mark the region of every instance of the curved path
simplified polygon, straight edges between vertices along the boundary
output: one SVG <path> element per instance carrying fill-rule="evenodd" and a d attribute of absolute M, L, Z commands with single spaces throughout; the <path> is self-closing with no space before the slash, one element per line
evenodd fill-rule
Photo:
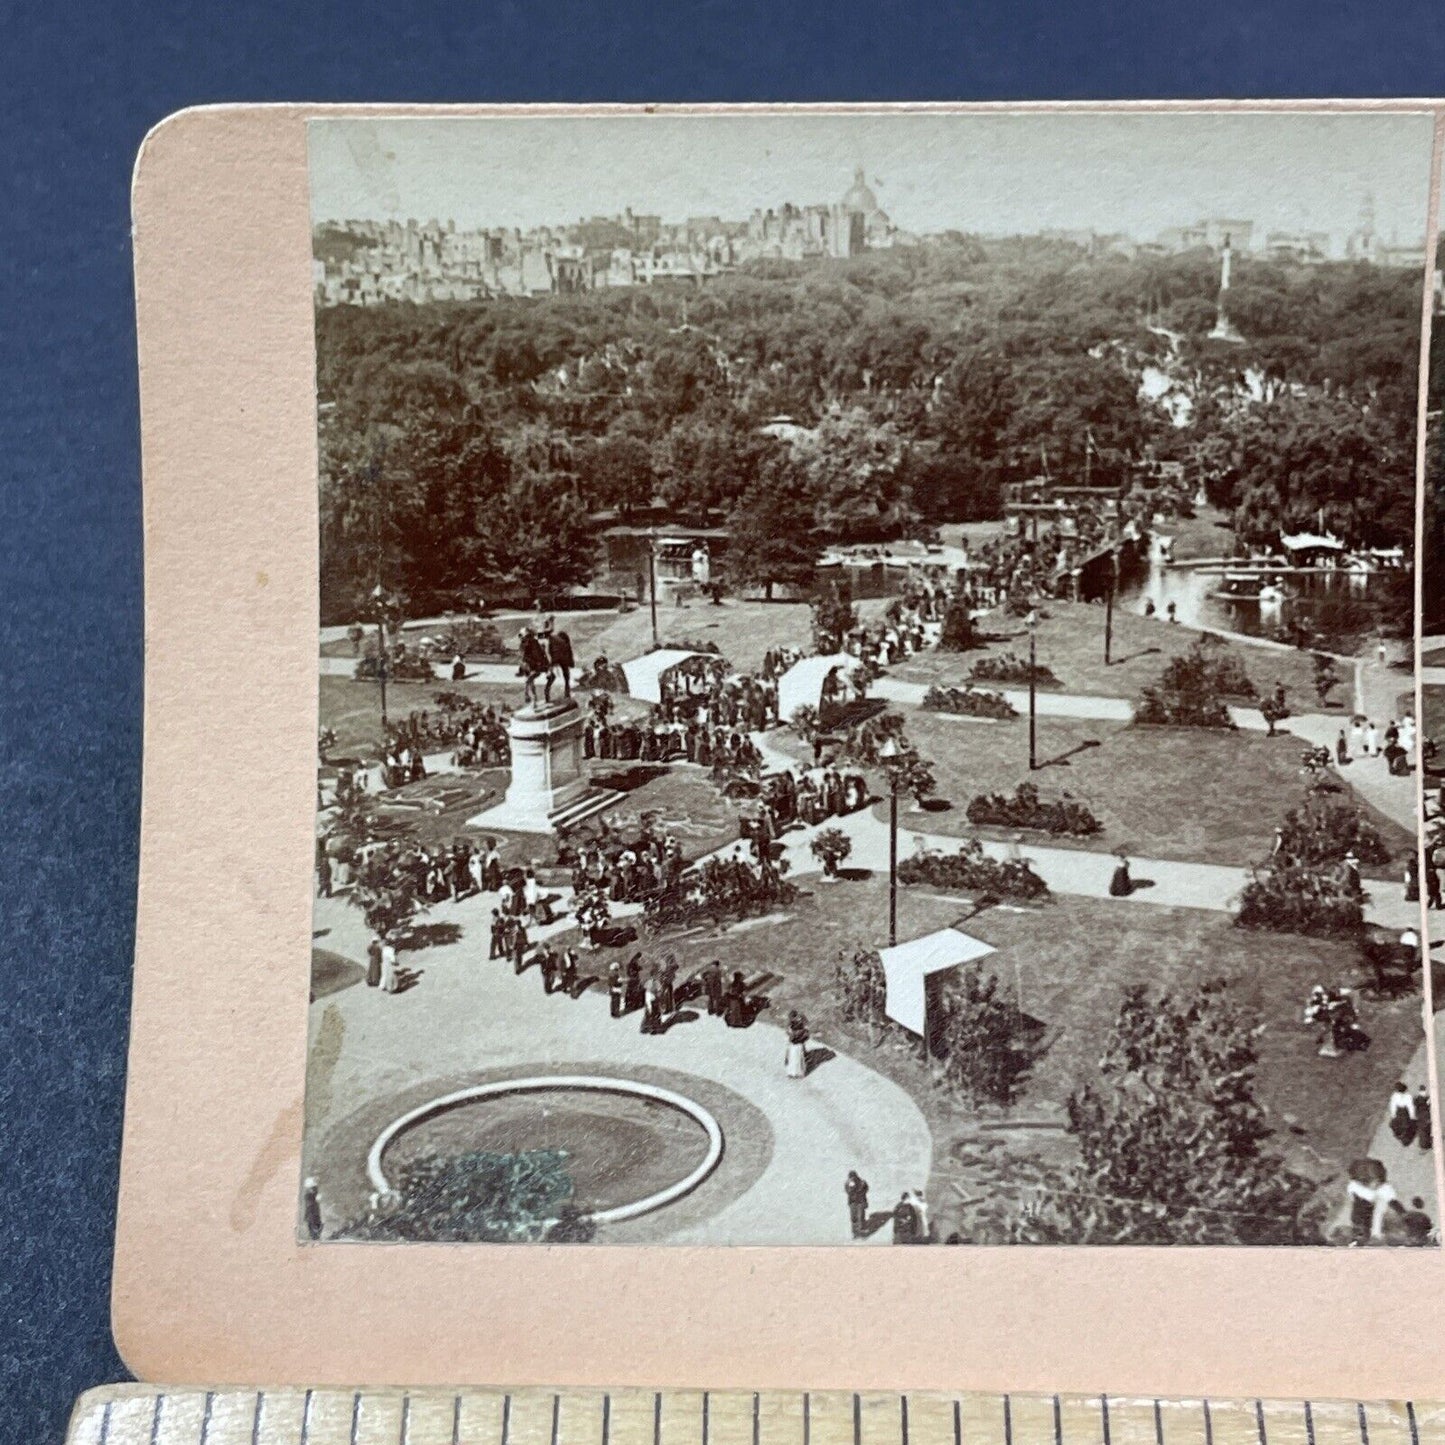
<path fill-rule="evenodd" d="M 920 1110 L 904 1090 L 862 1063 L 840 1052 L 802 1080 L 784 1076 L 785 1033 L 762 1020 L 740 1031 L 704 1016 L 654 1037 L 640 1034 L 637 1015 L 612 1021 L 605 994 L 596 988 L 575 1001 L 544 993 L 535 967 L 516 977 L 506 962 L 486 960 L 488 921 L 496 895 L 483 894 L 430 909 L 426 922 L 459 924 L 461 941 L 401 955 L 400 963 L 423 974 L 413 987 L 391 996 L 358 983 L 313 1004 L 307 1132 L 313 1142 L 366 1101 L 471 1070 L 519 1063 L 576 1073 L 579 1060 L 613 1067 L 648 1066 L 711 1079 L 745 1098 L 763 1113 L 775 1134 L 772 1158 L 755 1185 L 709 1218 L 666 1237 L 671 1243 L 824 1244 L 851 1242 L 842 1184 L 855 1167 L 869 1180 L 879 1204 L 928 1182 L 933 1140 Z M 316 899 L 314 928 L 326 931 L 319 945 L 353 959 L 364 959 L 368 935 L 358 913 L 342 899 Z M 319 1178 L 324 1209 L 327 1187 L 324 1161 L 307 1161 Z M 886 1243 L 885 1229 L 871 1238 Z"/>

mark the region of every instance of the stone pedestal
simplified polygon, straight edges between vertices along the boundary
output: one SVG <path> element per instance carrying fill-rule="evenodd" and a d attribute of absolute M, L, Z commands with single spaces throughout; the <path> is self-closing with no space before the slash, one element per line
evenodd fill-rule
<path fill-rule="evenodd" d="M 582 771 L 582 711 L 573 699 L 565 699 L 525 707 L 511 716 L 508 727 L 511 762 L 511 780 L 503 802 L 468 821 L 469 826 L 542 833 L 555 831 L 560 824 L 576 820 L 610 803 L 614 795 L 591 789 Z"/>

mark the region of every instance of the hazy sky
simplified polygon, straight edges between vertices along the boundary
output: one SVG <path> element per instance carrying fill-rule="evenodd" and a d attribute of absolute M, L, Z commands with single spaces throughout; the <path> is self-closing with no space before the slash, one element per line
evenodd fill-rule
<path fill-rule="evenodd" d="M 1429 186 L 1431 123 L 1426 115 L 1255 114 L 791 115 L 544 117 L 312 121 L 309 133 L 314 217 L 454 219 L 460 227 L 558 224 L 630 207 L 672 221 L 699 214 L 745 219 L 755 207 L 837 200 L 861 164 L 883 207 L 906 230 L 924 232 L 950 228 L 999 233 L 1082 226 L 1150 238 L 1163 227 L 1218 215 L 1254 219 L 1257 229 L 1351 230 L 1357 223 L 1364 194 L 1374 193 L 1377 233 L 1407 241 L 1423 237 Z"/>

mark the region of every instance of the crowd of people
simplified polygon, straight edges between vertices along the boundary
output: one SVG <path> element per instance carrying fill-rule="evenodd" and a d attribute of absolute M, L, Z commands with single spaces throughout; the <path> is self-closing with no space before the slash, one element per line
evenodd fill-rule
<path fill-rule="evenodd" d="M 437 708 L 413 711 L 400 721 L 387 725 L 383 765 L 385 786 L 397 786 L 426 776 L 425 756 L 450 751 L 453 766 L 499 767 L 509 760 L 507 724 L 509 714 L 505 708 L 479 702 L 458 694 L 437 694 Z"/>
<path fill-rule="evenodd" d="M 573 889 L 579 898 L 599 890 L 610 902 L 639 903 L 651 894 L 676 885 L 686 865 L 678 839 L 645 826 L 636 838 L 624 839 L 606 825 L 585 836 L 559 843 L 559 859 L 571 869 Z"/>

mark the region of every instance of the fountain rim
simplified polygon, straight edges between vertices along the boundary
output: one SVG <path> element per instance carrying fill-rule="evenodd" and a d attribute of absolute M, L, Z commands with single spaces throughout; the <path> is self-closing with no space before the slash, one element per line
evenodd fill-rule
<path fill-rule="evenodd" d="M 542 1075 L 480 1083 L 436 1097 L 402 1114 L 380 1132 L 368 1152 L 366 1169 L 372 1188 L 382 1195 L 394 1192 L 381 1163 L 385 1150 L 405 1131 L 428 1118 L 464 1103 L 511 1094 L 559 1091 L 610 1093 L 653 1100 L 681 1111 L 702 1126 L 709 1144 L 703 1160 L 687 1175 L 663 1189 L 629 1203 L 590 1213 L 589 1217 L 598 1224 L 619 1223 L 654 1211 L 689 1195 L 715 1171 L 725 1147 L 722 1130 L 713 1114 L 695 1101 L 669 1088 L 632 1079 L 587 1075 Z"/>

